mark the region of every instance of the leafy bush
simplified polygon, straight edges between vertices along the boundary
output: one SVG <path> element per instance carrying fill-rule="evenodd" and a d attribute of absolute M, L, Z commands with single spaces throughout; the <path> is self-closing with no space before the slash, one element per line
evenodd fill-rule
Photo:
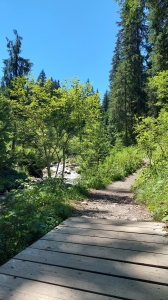
<path fill-rule="evenodd" d="M 59 179 L 51 179 L 41 183 L 33 184 L 24 184 L 24 189 L 14 190 L 8 193 L 7 197 L 1 205 L 2 205 L 0 221 L 0 263 L 2 264 L 8 259 L 12 257 L 17 253 L 25 248 L 48 232 L 73 213 L 71 203 L 75 200 L 83 199 L 86 191 L 79 186 L 73 186 L 63 183 L 63 181 Z"/>
<path fill-rule="evenodd" d="M 42 160 L 38 157 L 36 155 L 34 151 L 30 149 L 24 149 L 24 153 L 20 148 L 17 155 L 19 156 L 18 165 L 20 167 L 26 169 L 29 175 L 34 177 L 41 178 L 43 177 L 42 169 L 45 167 L 44 161 L 42 164 Z"/>
<path fill-rule="evenodd" d="M 115 146 L 111 151 L 109 156 L 107 156 L 104 162 L 100 162 L 98 166 L 94 166 L 85 170 L 81 171 L 82 179 L 82 184 L 83 184 L 88 188 L 96 188 L 96 189 L 105 187 L 108 184 L 114 181 L 122 179 L 126 176 L 134 172 L 139 167 L 142 165 L 142 157 L 141 152 L 136 149 L 136 147 L 118 148 L 118 146 Z"/>
<path fill-rule="evenodd" d="M 139 149 L 143 149 L 147 158 L 149 159 L 149 164 L 139 175 L 133 187 L 135 194 L 136 199 L 147 204 L 148 205 L 148 209 L 154 213 L 154 217 L 156 220 L 160 220 L 164 221 L 168 220 L 168 201 L 167 197 L 168 193 L 168 112 L 164 109 L 162 109 L 159 114 L 158 118 L 153 118 L 149 117 L 142 120 L 142 121 L 137 127 L 138 139 L 137 137 Z"/>
<path fill-rule="evenodd" d="M 138 201 L 143 202 L 148 206 L 149 211 L 153 212 L 154 214 L 154 219 L 157 220 L 161 220 L 165 221 L 168 220 L 168 167 L 168 163 L 163 160 L 164 161 L 158 161 L 158 162 L 151 165 L 150 164 L 143 170 L 139 173 L 139 175 L 136 180 L 133 187 L 133 191 L 135 192 L 135 197 Z"/>
<path fill-rule="evenodd" d="M 20 185 L 20 184 L 24 182 L 27 177 L 27 175 L 23 172 L 19 172 L 13 169 L 10 169 L 6 167 L 3 167 L 0 171 L 0 193 L 4 193 L 5 191 L 9 191 L 9 190 L 18 188 Z"/>

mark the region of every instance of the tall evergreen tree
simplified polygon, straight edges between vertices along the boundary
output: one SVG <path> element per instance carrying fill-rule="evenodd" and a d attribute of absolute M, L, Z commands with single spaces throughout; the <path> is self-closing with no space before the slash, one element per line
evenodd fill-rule
<path fill-rule="evenodd" d="M 106 92 L 105 92 L 101 106 L 101 112 L 102 120 L 102 124 L 104 128 L 104 132 L 106 133 L 108 132 L 107 128 L 108 124 L 108 115 L 109 99 L 109 92 L 107 89 Z"/>
<path fill-rule="evenodd" d="M 60 88 L 60 81 L 58 80 L 56 80 L 51 77 L 52 78 L 50 78 L 52 83 L 51 86 L 51 95 L 52 97 L 55 93 L 54 92 L 54 90 L 56 90 Z M 57 95 L 58 97 L 58 94 Z"/>
<path fill-rule="evenodd" d="M 30 72 L 31 68 L 33 65 L 30 61 L 29 59 L 26 59 L 20 56 L 21 52 L 22 41 L 22 37 L 19 36 L 17 32 L 17 30 L 13 30 L 15 36 L 15 40 L 13 41 L 12 41 L 7 38 L 7 50 L 9 54 L 9 58 L 5 59 L 3 59 L 4 66 L 3 70 L 2 85 L 4 87 L 10 87 L 11 85 L 11 81 L 12 79 L 17 77 L 18 76 L 22 76 L 26 75 Z"/>
<path fill-rule="evenodd" d="M 119 65 L 120 61 L 122 57 L 121 57 L 122 35 L 123 29 L 120 29 L 117 34 L 117 38 L 115 48 L 113 54 L 112 60 L 110 73 L 109 75 L 109 79 L 110 85 L 112 84 Z"/>
<path fill-rule="evenodd" d="M 109 105 L 109 92 L 107 89 L 106 91 L 103 98 L 102 105 L 101 104 L 102 111 L 107 112 Z"/>
<path fill-rule="evenodd" d="M 145 74 L 146 66 L 145 62 L 146 56 L 147 30 L 145 8 L 145 0 L 142 0 L 132 15 L 130 15 L 129 1 L 125 0 L 122 4 L 121 11 L 121 20 L 118 24 L 120 28 L 118 35 L 114 58 L 112 64 L 112 69 L 110 72 L 110 95 L 109 114 L 110 128 L 113 128 L 116 133 L 122 136 L 126 145 L 134 141 L 134 128 L 133 130 L 135 114 L 137 117 L 146 113 L 146 103 L 145 84 L 146 76 Z"/>
<path fill-rule="evenodd" d="M 151 44 L 151 48 L 152 50 L 150 54 L 150 58 L 151 66 L 150 72 L 152 76 L 156 75 L 156 73 L 161 71 L 168 70 L 168 1 L 166 0 L 147 0 L 148 8 L 149 14 L 148 12 L 149 30 L 149 40 Z"/>
<path fill-rule="evenodd" d="M 148 75 L 152 78 L 158 74 L 159 72 L 163 72 L 168 70 L 168 0 L 147 0 L 148 8 L 148 12 L 149 34 L 149 41 L 151 46 L 151 50 L 150 54 L 149 61 L 150 66 L 148 71 Z M 157 117 L 161 107 L 155 104 L 158 102 L 157 95 L 155 88 L 152 89 L 150 84 L 147 87 L 148 95 L 148 99 L 149 111 L 150 115 Z"/>
<path fill-rule="evenodd" d="M 45 85 L 44 84 L 47 78 L 45 72 L 43 68 L 39 75 L 37 79 L 37 80 L 39 83 L 41 87 Z"/>

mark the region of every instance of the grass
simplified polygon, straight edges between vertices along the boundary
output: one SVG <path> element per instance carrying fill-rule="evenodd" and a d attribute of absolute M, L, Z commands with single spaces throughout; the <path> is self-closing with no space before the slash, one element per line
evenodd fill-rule
<path fill-rule="evenodd" d="M 142 164 L 143 163 L 142 159 L 142 155 L 140 151 L 138 151 L 136 147 L 130 147 L 118 149 L 117 147 L 113 147 L 108 157 L 106 157 L 105 161 L 98 164 L 100 165 L 96 166 L 92 166 L 92 168 L 89 168 L 81 173 L 82 177 L 82 182 L 81 184 L 87 188 L 93 188 L 97 189 L 105 187 L 108 184 L 117 180 L 120 180 L 129 175 L 139 168 Z"/>
<path fill-rule="evenodd" d="M 158 221 L 168 221 L 168 164 L 167 160 L 163 159 L 159 159 L 159 161 L 157 157 L 157 160 L 153 160 L 152 164 L 147 165 L 147 167 L 140 172 L 133 186 L 133 191 L 135 194 L 135 198 L 137 201 L 145 203 L 148 207 L 148 210 L 152 212 L 153 214 L 154 219 Z"/>
<path fill-rule="evenodd" d="M 79 186 L 70 186 L 57 179 L 51 179 L 46 181 L 42 184 L 38 183 L 33 185 L 29 183 L 25 184 L 23 189 L 14 190 L 8 193 L 4 203 L 1 203 L 2 206 L 0 220 L 0 264 L 2 264 L 19 252 L 40 238 L 72 214 L 72 202 L 85 198 L 87 191 Z"/>

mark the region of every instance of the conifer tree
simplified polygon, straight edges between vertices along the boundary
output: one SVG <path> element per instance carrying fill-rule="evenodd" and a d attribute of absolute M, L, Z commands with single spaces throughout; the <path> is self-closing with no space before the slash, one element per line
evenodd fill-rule
<path fill-rule="evenodd" d="M 108 131 L 107 126 L 108 128 L 108 116 L 109 100 L 109 92 L 107 89 L 106 92 L 105 92 L 101 106 L 101 113 L 102 121 L 102 125 L 104 129 L 104 131 L 106 134 L 107 136 Z"/>
<path fill-rule="evenodd" d="M 122 3 L 120 14 L 121 14 L 121 20 L 118 24 L 120 28 L 117 39 L 115 51 L 112 63 L 112 69 L 110 72 L 110 93 L 109 116 L 109 125 L 110 130 L 113 130 L 122 137 L 126 145 L 134 142 L 134 121 L 135 115 L 140 116 L 146 113 L 146 105 L 145 82 L 146 78 L 145 71 L 146 67 L 145 63 L 146 57 L 147 29 L 146 22 L 146 16 L 144 12 L 145 8 L 145 1 L 143 0 L 141 2 L 133 14 L 130 15 L 129 1 L 127 0 Z"/>
<path fill-rule="evenodd" d="M 41 87 L 45 85 L 44 84 L 47 78 L 45 72 L 43 68 L 39 75 L 37 79 L 37 80 L 39 83 Z"/>
<path fill-rule="evenodd" d="M 160 72 L 164 72 L 168 70 L 168 0 L 147 0 L 148 8 L 149 38 L 151 49 L 149 60 L 150 68 L 149 66 L 148 74 L 150 78 L 155 78 Z M 155 104 L 158 102 L 157 95 L 155 88 L 151 89 L 149 84 L 147 87 L 148 94 L 148 98 L 149 114 L 155 117 L 157 117 L 159 113 L 161 106 Z"/>
<path fill-rule="evenodd" d="M 11 81 L 12 79 L 17 77 L 18 76 L 22 76 L 26 75 L 30 72 L 31 68 L 33 65 L 30 61 L 29 59 L 26 59 L 20 56 L 21 52 L 22 41 L 22 37 L 18 36 L 17 30 L 13 30 L 15 36 L 15 40 L 13 41 L 12 41 L 7 38 L 7 50 L 9 54 L 9 58 L 5 59 L 3 59 L 4 66 L 3 71 L 2 83 L 1 83 L 3 87 L 11 87 Z"/>
<path fill-rule="evenodd" d="M 149 40 L 151 44 L 151 48 L 152 50 L 150 54 L 150 58 L 151 66 L 150 72 L 152 76 L 155 76 L 157 72 L 168 70 L 168 1 L 166 0 L 147 0 L 148 8 L 149 14 L 148 12 L 149 32 Z"/>

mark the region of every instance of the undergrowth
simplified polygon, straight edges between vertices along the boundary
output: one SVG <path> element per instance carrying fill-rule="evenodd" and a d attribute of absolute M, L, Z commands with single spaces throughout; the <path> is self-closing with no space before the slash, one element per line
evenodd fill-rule
<path fill-rule="evenodd" d="M 23 183 L 26 180 L 27 176 L 25 172 L 19 172 L 14 169 L 8 168 L 9 167 L 4 167 L 0 169 L 0 193 L 4 193 L 5 191 L 9 191 L 9 190 L 18 188 L 22 182 Z"/>
<path fill-rule="evenodd" d="M 143 150 L 145 154 L 149 161 L 149 163 L 145 169 L 140 173 L 134 185 L 133 190 L 134 190 L 136 199 L 148 205 L 148 209 L 153 213 L 155 220 L 168 221 L 168 112 L 166 109 L 162 109 L 159 114 L 157 118 L 148 117 L 141 120 L 136 129 L 137 136 L 137 140 L 139 149 Z"/>
<path fill-rule="evenodd" d="M 133 190 L 135 194 L 135 197 L 137 201 L 145 203 L 148 207 L 148 210 L 152 212 L 153 214 L 154 219 L 158 221 L 168 221 L 168 165 L 167 161 L 163 160 L 158 160 L 160 161 L 155 161 L 151 164 L 147 165 L 147 167 L 140 172 L 133 186 Z"/>
<path fill-rule="evenodd" d="M 116 146 L 112 148 L 112 149 L 109 156 L 107 156 L 104 162 L 100 162 L 99 165 L 95 165 L 82 171 L 81 173 L 82 177 L 82 185 L 88 188 L 93 188 L 97 189 L 105 187 L 108 184 L 117 180 L 120 180 L 132 173 L 139 168 L 142 164 L 142 155 L 140 151 L 138 151 L 136 147 L 131 146 L 126 148 L 122 147 L 123 148 L 119 148 Z"/>
<path fill-rule="evenodd" d="M 50 179 L 41 184 L 39 183 L 33 185 L 29 183 L 25 184 L 23 189 L 14 190 L 8 193 L 6 198 L 2 204 L 1 202 L 0 231 L 0 264 L 2 264 L 19 252 L 40 238 L 72 214 L 72 207 L 71 205 L 73 201 L 83 199 L 88 192 L 79 186 L 73 186 L 63 183 L 62 180 L 56 179 Z"/>

